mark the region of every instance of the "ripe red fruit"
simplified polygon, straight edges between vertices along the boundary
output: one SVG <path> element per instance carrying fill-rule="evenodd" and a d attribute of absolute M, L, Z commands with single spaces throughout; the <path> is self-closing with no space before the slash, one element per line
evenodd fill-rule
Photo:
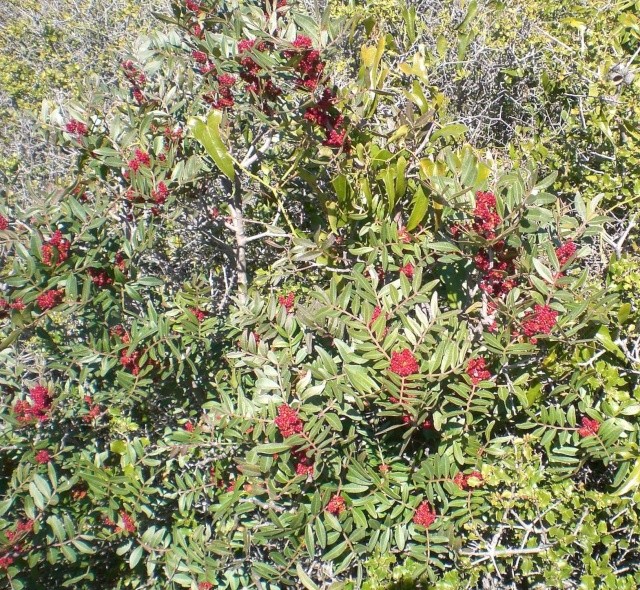
<path fill-rule="evenodd" d="M 75 119 L 70 119 L 65 126 L 65 130 L 69 133 L 78 136 L 86 136 L 88 133 L 88 129 L 87 125 Z"/>
<path fill-rule="evenodd" d="M 534 305 L 534 311 L 529 313 L 524 319 L 522 325 L 525 335 L 530 337 L 536 334 L 550 334 L 557 321 L 558 313 L 546 305 Z"/>
<path fill-rule="evenodd" d="M 556 255 L 561 266 L 564 266 L 575 253 L 577 249 L 576 245 L 573 241 L 569 240 L 555 250 Z"/>
<path fill-rule="evenodd" d="M 435 511 L 428 501 L 423 501 L 416 510 L 413 517 L 413 522 L 418 525 L 423 526 L 427 529 L 436 519 L 436 515 Z"/>
<path fill-rule="evenodd" d="M 473 226 L 474 231 L 487 240 L 493 240 L 496 236 L 495 231 L 502 221 L 501 217 L 497 211 L 495 194 L 488 192 L 482 192 L 480 191 L 476 193 L 476 206 L 474 212 L 474 216 L 475 220 Z"/>
<path fill-rule="evenodd" d="M 49 452 L 46 450 L 41 450 L 36 454 L 35 459 L 37 463 L 42 464 L 47 464 L 51 459 Z"/>
<path fill-rule="evenodd" d="M 286 438 L 294 434 L 302 432 L 303 428 L 303 423 L 299 416 L 297 411 L 292 408 L 287 404 L 283 404 L 278 407 L 278 415 L 274 421 L 282 436 Z"/>
<path fill-rule="evenodd" d="M 599 421 L 594 419 L 591 419 L 585 416 L 581 421 L 582 426 L 578 430 L 579 435 L 582 437 L 586 437 L 596 435 L 601 425 Z"/>
<path fill-rule="evenodd" d="M 295 302 L 295 296 L 293 292 L 289 292 L 286 296 L 284 295 L 279 296 L 279 302 L 281 306 L 285 307 L 287 313 L 291 313 L 293 309 Z"/>
<path fill-rule="evenodd" d="M 338 515 L 343 512 L 346 508 L 346 503 L 344 499 L 340 494 L 335 494 L 330 500 L 326 507 L 326 511 L 334 515 Z"/>
<path fill-rule="evenodd" d="M 468 363 L 466 371 L 470 378 L 473 384 L 476 385 L 480 382 L 491 378 L 491 373 L 486 368 L 486 362 L 484 358 L 480 357 L 480 358 L 471 359 Z"/>
<path fill-rule="evenodd" d="M 132 516 L 131 516 L 123 510 L 121 510 L 120 515 L 123 522 L 123 529 L 128 533 L 135 533 L 137 529 L 137 526 Z"/>
<path fill-rule="evenodd" d="M 391 356 L 390 370 L 400 376 L 405 377 L 419 372 L 419 365 L 417 360 L 413 354 L 409 349 L 406 348 L 399 352 L 393 352 Z"/>
<path fill-rule="evenodd" d="M 39 295 L 36 299 L 37 303 L 41 310 L 45 311 L 51 309 L 55 307 L 61 303 L 64 295 L 64 289 L 57 290 L 53 289 L 45 292 Z"/>
<path fill-rule="evenodd" d="M 413 264 L 409 263 L 405 264 L 400 270 L 400 273 L 404 274 L 410 281 L 413 278 L 415 269 L 414 268 Z"/>

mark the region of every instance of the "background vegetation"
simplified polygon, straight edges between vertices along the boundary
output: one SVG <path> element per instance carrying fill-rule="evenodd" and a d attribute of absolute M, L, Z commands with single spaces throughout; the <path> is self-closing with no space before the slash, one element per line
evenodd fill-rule
<path fill-rule="evenodd" d="M 118 1 L 3 4 L 0 8 L 0 175 L 0 411 L 1 429 L 0 573 L 7 588 L 452 588 L 638 588 L 640 356 L 637 292 L 640 282 L 637 236 L 640 19 L 638 2 L 402 2 L 395 0 L 317 3 L 190 0 L 150 6 Z"/>

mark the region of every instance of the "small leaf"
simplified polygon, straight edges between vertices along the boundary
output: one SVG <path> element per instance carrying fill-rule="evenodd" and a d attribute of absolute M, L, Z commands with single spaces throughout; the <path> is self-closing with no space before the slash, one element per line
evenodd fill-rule
<path fill-rule="evenodd" d="M 428 197 L 424 193 L 422 187 L 420 187 L 413 198 L 412 205 L 412 211 L 407 223 L 406 230 L 411 231 L 419 225 L 428 211 L 429 201 Z"/>
<path fill-rule="evenodd" d="M 135 568 L 135 567 L 139 562 L 142 556 L 143 550 L 143 546 L 139 546 L 130 554 L 129 559 L 129 565 L 131 569 Z"/>
<path fill-rule="evenodd" d="M 283 452 L 288 451 L 290 447 L 288 444 L 280 443 L 268 443 L 255 446 L 255 450 L 258 454 L 271 455 Z"/>
<path fill-rule="evenodd" d="M 627 479 L 623 485 L 613 494 L 617 496 L 621 496 L 627 493 L 637 487 L 640 483 L 640 460 L 637 460 L 635 466 L 629 475 Z"/>
<path fill-rule="evenodd" d="M 342 423 L 340 417 L 333 413 L 329 413 L 324 416 L 326 420 L 333 429 L 339 432 L 343 431 L 342 430 Z"/>
<path fill-rule="evenodd" d="M 377 386 L 374 380 L 368 375 L 365 367 L 357 365 L 345 365 L 344 369 L 347 376 L 354 387 L 359 391 L 365 393 L 371 393 Z"/>
<path fill-rule="evenodd" d="M 441 137 L 446 139 L 452 137 L 457 137 L 466 133 L 468 129 L 465 125 L 461 124 L 449 124 L 437 130 L 432 134 L 431 138 L 432 142 Z"/>
<path fill-rule="evenodd" d="M 309 590 L 319 590 L 319 588 L 311 579 L 306 573 L 303 568 L 299 561 L 296 566 L 296 569 L 299 579 L 303 586 Z"/>
<path fill-rule="evenodd" d="M 137 284 L 145 286 L 162 286 L 164 283 L 164 281 L 158 277 L 146 276 L 138 279 Z"/>
<path fill-rule="evenodd" d="M 549 283 L 552 284 L 554 283 L 554 279 L 551 270 L 540 261 L 536 258 L 533 259 L 533 264 L 535 268 L 539 275 Z"/>

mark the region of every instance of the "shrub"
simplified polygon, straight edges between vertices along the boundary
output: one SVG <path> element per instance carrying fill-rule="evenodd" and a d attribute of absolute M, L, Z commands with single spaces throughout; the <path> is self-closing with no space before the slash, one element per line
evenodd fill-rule
<path fill-rule="evenodd" d="M 456 141 L 465 130 L 432 117 L 420 99 L 420 59 L 405 65 L 393 83 L 407 85 L 408 110 L 401 113 L 385 56 L 385 37 L 364 44 L 357 78 L 345 88 L 334 88 L 326 48 L 362 35 L 338 24 L 319 23 L 285 3 L 185 1 L 163 18 L 169 29 L 153 34 L 122 64 L 121 85 L 88 104 L 44 105 L 43 114 L 50 134 L 77 158 L 72 183 L 41 207 L 0 209 L 3 293 L 0 303 L 3 465 L 0 566 L 14 589 L 48 585 L 90 588 L 378 587 L 394 579 L 466 587 L 490 583 L 547 585 L 637 584 L 637 549 L 627 540 L 637 532 L 636 489 L 637 402 L 625 387 L 626 374 L 609 374 L 606 388 L 599 383 L 607 360 L 622 354 L 606 328 L 619 303 L 583 267 L 607 219 L 598 213 L 598 199 L 561 200 L 549 192 L 556 175 L 539 178 L 532 168 L 503 165 Z"/>

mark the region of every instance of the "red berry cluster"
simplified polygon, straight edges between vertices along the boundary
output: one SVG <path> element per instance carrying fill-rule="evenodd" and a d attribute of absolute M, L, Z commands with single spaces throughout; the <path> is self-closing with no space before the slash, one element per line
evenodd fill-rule
<path fill-rule="evenodd" d="M 100 288 L 105 288 L 112 284 L 113 280 L 105 269 L 100 269 L 91 267 L 87 271 L 93 283 Z"/>
<path fill-rule="evenodd" d="M 64 294 L 64 290 L 60 289 L 53 289 L 40 294 L 36 299 L 37 303 L 41 310 L 45 311 L 53 308 L 62 303 L 63 298 Z"/>
<path fill-rule="evenodd" d="M 126 531 L 128 533 L 135 533 L 137 529 L 137 526 L 133 517 L 123 510 L 120 511 L 120 516 L 122 520 L 123 524 L 122 530 Z"/>
<path fill-rule="evenodd" d="M 12 565 L 16 557 L 18 557 L 23 550 L 23 546 L 19 542 L 24 536 L 32 532 L 34 524 L 34 520 L 29 520 L 25 521 L 20 521 L 17 523 L 15 532 L 10 530 L 5 532 L 7 539 L 11 545 L 11 549 L 0 556 L 0 570 L 5 570 Z"/>
<path fill-rule="evenodd" d="M 576 245 L 573 241 L 569 240 L 555 250 L 556 255 L 558 259 L 560 266 L 566 265 L 569 260 L 573 257 L 577 249 Z"/>
<path fill-rule="evenodd" d="M 161 181 L 158 184 L 156 188 L 152 190 L 151 195 L 156 205 L 152 209 L 152 214 L 159 214 L 159 208 L 165 203 L 169 193 L 169 191 L 165 183 Z"/>
<path fill-rule="evenodd" d="M 125 76 L 132 85 L 131 90 L 132 95 L 138 104 L 142 104 L 145 100 L 145 98 L 141 88 L 146 83 L 147 79 L 145 74 L 135 66 L 131 60 L 127 60 L 121 63 Z"/>
<path fill-rule="evenodd" d="M 14 412 L 18 420 L 23 423 L 28 423 L 36 420 L 42 422 L 48 419 L 51 408 L 52 398 L 48 389 L 40 384 L 30 389 L 29 393 L 30 401 L 21 400 L 16 403 L 14 408 Z"/>
<path fill-rule="evenodd" d="M 206 319 L 207 315 L 208 315 L 206 311 L 202 310 L 199 308 L 190 308 L 189 310 L 196 318 L 198 322 L 199 323 L 200 323 Z"/>
<path fill-rule="evenodd" d="M 206 64 L 209 60 L 207 55 L 205 52 L 198 50 L 193 50 L 191 54 L 195 62 L 201 64 Z"/>
<path fill-rule="evenodd" d="M 136 102 L 140 105 L 146 101 L 144 94 L 140 88 L 136 87 L 134 87 L 131 91 L 132 96 Z"/>
<path fill-rule="evenodd" d="M 286 295 L 280 295 L 278 299 L 280 305 L 286 309 L 287 313 L 292 313 L 295 302 L 295 296 L 293 292 L 290 292 Z"/>
<path fill-rule="evenodd" d="M 319 83 L 325 67 L 325 62 L 321 59 L 319 51 L 312 48 L 312 40 L 307 36 L 299 34 L 293 42 L 294 49 L 290 50 L 286 50 L 282 53 L 286 59 L 298 58 L 295 64 L 295 68 L 298 73 L 298 84 L 311 91 L 316 89 Z"/>
<path fill-rule="evenodd" d="M 122 272 L 124 272 L 126 268 L 126 263 L 123 252 L 117 252 L 115 256 L 115 266 Z"/>
<path fill-rule="evenodd" d="M 186 9 L 192 12 L 199 12 L 204 9 L 203 8 L 203 4 L 200 2 L 196 0 L 185 0 L 185 5 Z"/>
<path fill-rule="evenodd" d="M 33 520 L 30 519 L 25 521 L 18 521 L 15 530 L 9 530 L 5 532 L 5 535 L 11 544 L 14 544 L 21 538 L 25 535 L 31 533 L 35 524 Z"/>
<path fill-rule="evenodd" d="M 293 449 L 292 452 L 292 456 L 296 461 L 295 471 L 297 475 L 309 476 L 313 476 L 314 472 L 314 464 L 312 459 L 308 457 L 305 452 L 297 449 Z"/>
<path fill-rule="evenodd" d="M 326 507 L 326 511 L 334 515 L 338 515 L 342 513 L 346 508 L 346 503 L 343 497 L 339 494 L 335 494 L 328 503 Z"/>
<path fill-rule="evenodd" d="M 13 563 L 16 556 L 10 553 L 6 553 L 2 555 L 0 555 L 0 570 L 5 570 L 9 568 Z"/>
<path fill-rule="evenodd" d="M 23 311 L 26 307 L 22 299 L 18 298 L 14 301 L 10 303 L 6 300 L 0 297 L 0 318 L 6 317 L 10 310 Z"/>
<path fill-rule="evenodd" d="M 42 450 L 37 453 L 35 457 L 35 461 L 40 464 L 46 464 L 50 462 L 51 458 L 50 453 L 46 450 Z"/>
<path fill-rule="evenodd" d="M 487 240 L 492 240 L 496 238 L 495 229 L 502 223 L 502 219 L 497 211 L 495 194 L 488 192 L 478 191 L 476 194 L 476 206 L 474 212 L 474 222 L 472 225 L 473 230 L 479 235 L 483 237 Z"/>
<path fill-rule="evenodd" d="M 126 329 L 121 325 L 117 325 L 110 329 L 110 334 L 119 338 L 123 344 L 130 344 L 130 336 Z"/>
<path fill-rule="evenodd" d="M 141 351 L 135 350 L 129 355 L 126 350 L 123 350 L 121 354 L 120 361 L 121 365 L 128 371 L 137 376 L 140 372 L 141 368 L 139 362 L 140 364 Z"/>
<path fill-rule="evenodd" d="M 537 334 L 550 334 L 557 321 L 558 313 L 546 305 L 534 305 L 534 311 L 527 314 L 523 320 L 522 325 L 523 330 L 526 336 L 531 337 Z M 535 344 L 535 338 L 530 340 Z"/>
<path fill-rule="evenodd" d="M 436 519 L 436 514 L 434 509 L 428 501 L 423 501 L 416 510 L 413 517 L 413 522 L 418 525 L 428 528 Z"/>
<path fill-rule="evenodd" d="M 287 404 L 283 404 L 278 407 L 278 415 L 274 421 L 275 424 L 284 438 L 287 438 L 295 434 L 303 432 L 303 423 L 299 416 L 297 411 L 292 408 Z"/>
<path fill-rule="evenodd" d="M 414 420 L 411 415 L 407 414 L 402 416 L 402 421 L 404 424 L 409 426 L 414 425 L 419 425 Z M 419 426 L 424 430 L 429 430 L 433 428 L 433 422 L 429 419 L 425 419 Z M 388 400 L 396 403 L 399 401 L 395 398 L 392 397 Z"/>
<path fill-rule="evenodd" d="M 41 250 L 42 260 L 45 265 L 51 265 L 54 258 L 54 254 L 57 254 L 57 265 L 61 264 L 68 259 L 70 247 L 70 241 L 62 237 L 62 233 L 60 230 L 56 230 L 49 239 L 42 246 Z"/>
<path fill-rule="evenodd" d="M 515 259 L 518 252 L 514 249 L 506 246 L 505 242 L 501 240 L 488 249 L 480 249 L 473 259 L 476 266 L 482 273 L 482 278 L 480 284 L 480 288 L 489 295 L 495 297 L 501 297 L 505 296 L 516 286 L 517 282 L 513 277 L 515 273 Z"/>
<path fill-rule="evenodd" d="M 102 410 L 98 404 L 94 404 L 91 396 L 87 394 L 84 398 L 85 403 L 86 403 L 90 406 L 87 414 L 83 418 L 84 421 L 88 423 L 96 419 L 101 416 Z"/>
<path fill-rule="evenodd" d="M 401 267 L 400 269 L 400 273 L 403 274 L 410 280 L 412 279 L 414 275 L 415 269 L 414 265 L 412 263 L 408 263 Z"/>
<path fill-rule="evenodd" d="M 321 98 L 314 106 L 310 107 L 305 111 L 304 118 L 324 130 L 326 139 L 322 144 L 330 147 L 341 148 L 348 153 L 351 148 L 350 141 L 346 134 L 343 115 L 339 113 L 335 107 L 336 97 L 330 89 L 325 89 Z"/>
<path fill-rule="evenodd" d="M 391 356 L 390 366 L 390 370 L 394 373 L 402 377 L 405 377 L 419 372 L 419 365 L 417 360 L 413 353 L 407 348 L 406 348 L 399 352 L 394 351 Z"/>
<path fill-rule="evenodd" d="M 482 381 L 489 380 L 491 377 L 491 373 L 486 367 L 486 362 L 484 358 L 480 357 L 478 358 L 472 359 L 468 362 L 466 372 L 469 376 L 473 384 L 476 385 Z"/>
<path fill-rule="evenodd" d="M 8 229 L 9 225 L 9 222 L 7 218 L 0 214 L 0 231 L 4 231 Z"/>
<path fill-rule="evenodd" d="M 581 420 L 581 428 L 578 429 L 578 432 L 581 437 L 586 437 L 596 435 L 601 425 L 599 421 L 594 419 L 591 419 L 585 416 Z"/>
<path fill-rule="evenodd" d="M 75 119 L 70 119 L 65 126 L 65 130 L 70 134 L 78 136 L 86 136 L 88 133 L 88 129 L 87 125 Z"/>
<path fill-rule="evenodd" d="M 213 108 L 221 110 L 230 107 L 234 106 L 235 102 L 232 92 L 232 86 L 236 83 L 236 79 L 234 76 L 227 74 L 222 74 L 217 77 L 218 87 L 217 96 L 215 92 L 207 93 L 204 97 L 205 101 L 209 103 Z"/>
<path fill-rule="evenodd" d="M 258 95 L 266 99 L 274 100 L 282 94 L 282 90 L 275 85 L 271 79 L 263 80 L 259 75 L 262 69 L 247 53 L 251 51 L 265 52 L 268 48 L 267 42 L 243 39 L 238 44 L 238 53 L 241 55 L 240 62 L 242 69 L 240 76 L 245 83 L 245 89 L 251 93 Z"/>
<path fill-rule="evenodd" d="M 163 132 L 164 136 L 168 141 L 173 142 L 177 142 L 181 141 L 183 136 L 183 132 L 182 128 L 178 126 L 174 130 L 169 127 L 165 127 Z"/>
<path fill-rule="evenodd" d="M 149 167 L 151 163 L 150 155 L 146 152 L 136 148 L 134 156 L 128 163 L 128 167 L 135 172 L 137 172 L 141 166 Z"/>
<path fill-rule="evenodd" d="M 192 57 L 197 64 L 200 64 L 199 71 L 203 76 L 205 76 L 211 73 L 216 73 L 216 68 L 215 64 L 211 61 L 207 53 L 203 51 L 199 50 L 194 50 L 190 53 Z"/>
<path fill-rule="evenodd" d="M 482 485 L 484 481 L 484 479 L 481 473 L 477 471 L 472 471 L 470 474 L 466 475 L 460 472 L 454 477 L 454 483 L 462 490 L 469 490 L 467 489 L 478 487 Z"/>

